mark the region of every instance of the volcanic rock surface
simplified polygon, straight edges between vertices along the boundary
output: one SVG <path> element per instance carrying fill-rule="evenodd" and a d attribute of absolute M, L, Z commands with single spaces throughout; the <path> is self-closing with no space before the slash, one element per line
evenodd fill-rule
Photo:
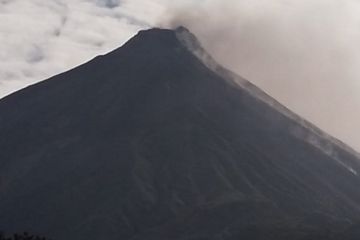
<path fill-rule="evenodd" d="M 56 240 L 95 240 L 99 239 L 150 240 L 225 240 L 249 239 L 254 240 L 357 239 L 359 232 L 356 228 L 360 218 L 360 161 L 357 153 L 286 109 L 253 85 L 220 66 L 203 50 L 194 36 L 183 27 L 175 30 L 155 29 L 140 32 L 122 47 L 104 56 L 100 56 L 81 66 L 24 89 L 0 100 L 0 229 L 10 232 L 24 230 L 45 235 Z"/>

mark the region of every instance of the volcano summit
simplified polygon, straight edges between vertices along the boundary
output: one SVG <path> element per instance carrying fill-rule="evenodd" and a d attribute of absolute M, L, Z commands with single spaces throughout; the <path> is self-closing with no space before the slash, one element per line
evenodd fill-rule
<path fill-rule="evenodd" d="M 249 82 L 218 65 L 202 48 L 194 36 L 183 27 L 174 30 L 152 29 L 140 32 L 122 47 L 74 69 L 24 89 L 0 100 L 0 229 L 9 232 L 26 230 L 48 236 L 56 240 L 106 239 L 141 240 L 205 240 L 265 239 L 269 240 L 292 239 L 357 239 L 356 226 L 360 219 L 360 160 L 357 153 L 288 110 Z"/>

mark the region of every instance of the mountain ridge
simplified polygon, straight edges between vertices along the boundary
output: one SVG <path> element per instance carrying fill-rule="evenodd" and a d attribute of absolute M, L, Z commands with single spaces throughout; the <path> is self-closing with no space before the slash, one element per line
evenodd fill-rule
<path fill-rule="evenodd" d="M 325 152 L 302 137 L 296 136 L 289 130 L 298 128 L 306 133 L 312 131 L 285 115 L 243 87 L 239 87 L 223 77 L 231 73 L 224 69 L 222 75 L 210 68 L 195 56 L 178 36 L 184 28 L 176 30 L 153 29 L 141 32 L 122 47 L 72 70 L 30 87 L 0 100 L 0 185 L 0 225 L 7 231 L 21 231 L 26 230 L 59 239 L 180 239 L 290 239 L 328 239 L 354 226 L 359 220 L 360 206 L 359 177 L 336 161 Z M 356 155 L 339 148 L 338 158 L 357 172 L 360 168 Z"/>
<path fill-rule="evenodd" d="M 174 30 L 176 33 L 178 38 L 188 49 L 191 52 L 196 56 L 209 68 L 229 82 L 246 90 L 255 97 L 266 103 L 270 106 L 277 109 L 279 112 L 299 123 L 304 127 L 312 131 L 314 135 L 320 139 L 315 139 L 310 136 L 303 136 L 304 133 L 298 132 L 294 129 L 294 134 L 300 134 L 299 138 L 306 138 L 310 142 L 339 161 L 339 160 L 334 151 L 333 147 L 337 146 L 351 153 L 360 159 L 360 153 L 339 139 L 327 133 L 323 130 L 289 109 L 284 105 L 273 98 L 267 93 L 255 85 L 244 78 L 222 66 L 202 47 L 200 42 L 196 38 L 187 28 L 180 26 Z M 324 141 L 329 141 L 336 146 L 323 145 Z M 347 166 L 350 170 L 351 167 Z"/>

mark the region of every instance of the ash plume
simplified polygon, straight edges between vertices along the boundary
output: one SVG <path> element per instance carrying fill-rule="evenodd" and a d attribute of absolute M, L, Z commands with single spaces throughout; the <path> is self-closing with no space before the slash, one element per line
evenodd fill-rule
<path fill-rule="evenodd" d="M 203 45 L 218 62 L 241 75 L 258 86 L 292 110 L 314 123 L 326 131 L 353 146 L 359 151 L 360 147 L 360 134 L 356 130 L 360 119 L 360 115 L 357 110 L 360 106 L 360 72 L 357 68 L 360 62 L 360 31 L 358 27 L 360 22 L 360 2 L 352 0 L 340 1 L 331 0 L 325 1 L 290 1 L 286 0 L 272 1 L 225 1 L 206 0 L 195 3 L 167 4 L 167 14 L 161 18 L 161 26 L 174 28 L 181 25 L 187 27 L 199 38 Z"/>

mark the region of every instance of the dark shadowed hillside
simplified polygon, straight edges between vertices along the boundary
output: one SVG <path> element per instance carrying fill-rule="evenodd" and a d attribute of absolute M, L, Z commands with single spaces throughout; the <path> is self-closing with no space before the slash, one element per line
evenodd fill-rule
<path fill-rule="evenodd" d="M 191 34 L 185 28 L 175 30 L 153 29 L 141 32 L 122 47 L 104 56 L 100 56 L 79 67 L 8 96 L 0 101 L 0 229 L 9 232 L 29 231 L 43 234 L 57 240 L 87 240 L 104 239 L 145 240 L 236 240 L 240 239 L 269 240 L 341 239 L 344 234 L 350 239 L 357 239 L 356 225 L 360 217 L 360 160 L 353 151 L 288 111 L 251 84 L 220 67 L 205 54 Z"/>

